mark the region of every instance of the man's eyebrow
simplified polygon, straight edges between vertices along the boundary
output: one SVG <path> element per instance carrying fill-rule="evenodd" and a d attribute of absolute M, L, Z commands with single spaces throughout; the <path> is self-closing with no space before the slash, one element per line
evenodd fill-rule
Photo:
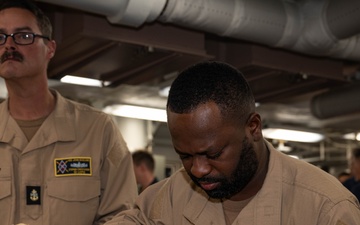
<path fill-rule="evenodd" d="M 26 26 L 24 27 L 20 27 L 15 29 L 15 32 L 28 31 L 32 31 L 32 29 L 30 27 Z"/>
<path fill-rule="evenodd" d="M 205 155 L 209 153 L 209 152 L 213 150 L 211 149 L 206 149 L 201 152 L 196 153 L 196 155 Z M 174 147 L 175 152 L 179 155 L 190 155 L 188 153 L 184 153 L 175 148 Z"/>
<path fill-rule="evenodd" d="M 189 155 L 186 153 L 184 153 L 180 151 L 179 150 L 174 148 L 175 152 L 179 155 Z"/>
<path fill-rule="evenodd" d="M 24 27 L 20 27 L 15 29 L 13 33 L 20 32 L 28 31 L 32 31 L 32 29 L 30 27 L 26 26 Z M 6 30 L 7 29 L 1 28 L 0 29 L 0 33 L 7 33 Z"/>

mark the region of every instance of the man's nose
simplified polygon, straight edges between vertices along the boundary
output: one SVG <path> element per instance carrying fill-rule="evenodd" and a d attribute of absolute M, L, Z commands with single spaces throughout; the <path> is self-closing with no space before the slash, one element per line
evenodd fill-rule
<path fill-rule="evenodd" d="M 14 43 L 14 39 L 10 36 L 9 35 L 6 39 L 4 44 L 2 45 L 5 46 L 6 49 L 11 50 L 9 49 L 13 50 L 16 49 L 16 45 L 17 46 L 15 42 Z"/>
<path fill-rule="evenodd" d="M 209 165 L 208 160 L 205 155 L 202 155 L 198 156 L 194 156 L 193 159 L 191 170 L 191 174 L 196 177 L 199 178 L 203 177 L 207 175 L 211 172 L 211 165 Z"/>

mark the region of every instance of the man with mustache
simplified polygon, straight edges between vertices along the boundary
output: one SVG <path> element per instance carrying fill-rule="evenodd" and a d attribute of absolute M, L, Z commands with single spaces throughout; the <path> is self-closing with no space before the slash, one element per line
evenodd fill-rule
<path fill-rule="evenodd" d="M 39 225 L 98 225 L 103 224 L 119 212 L 132 206 L 137 193 L 131 155 L 117 127 L 111 117 L 91 107 L 68 100 L 55 91 L 49 89 L 47 81 L 47 67 L 56 50 L 56 43 L 51 37 L 52 30 L 50 22 L 43 12 L 31 1 L 23 0 L 0 0 L 0 75 L 5 81 L 8 92 L 8 98 L 0 104 L 0 225 L 22 224 Z"/>
<path fill-rule="evenodd" d="M 169 178 L 152 185 L 142 192 L 136 202 L 136 208 L 122 212 L 107 225 L 123 224 L 210 225 L 228 225 L 232 224 L 245 225 L 300 225 L 351 225 L 360 224 L 360 213 L 359 204 L 353 195 L 333 176 L 310 164 L 290 157 L 274 149 L 272 145 L 263 138 L 261 130 L 262 126 L 260 115 L 255 111 L 255 100 L 248 84 L 242 74 L 230 65 L 220 62 L 203 62 L 190 67 L 179 74 L 171 86 L 167 104 L 168 127 L 171 135 L 174 148 L 183 163 L 183 167 Z"/>

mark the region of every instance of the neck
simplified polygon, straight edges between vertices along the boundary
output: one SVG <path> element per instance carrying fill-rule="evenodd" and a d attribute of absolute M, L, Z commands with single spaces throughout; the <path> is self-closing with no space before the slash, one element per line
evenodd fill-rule
<path fill-rule="evenodd" d="M 259 155 L 259 165 L 257 171 L 252 179 L 244 189 L 236 195 L 230 198 L 230 200 L 236 201 L 240 201 L 245 200 L 252 197 L 258 193 L 262 186 L 266 177 L 267 171 L 268 171 L 269 157 L 269 151 L 265 143 L 263 143 L 264 147 L 262 148 L 264 149 Z"/>
<path fill-rule="evenodd" d="M 151 174 L 152 175 L 147 176 L 144 180 L 144 181 L 141 186 L 142 190 L 143 190 L 149 186 L 153 181 L 155 178 L 155 176 Z"/>
<path fill-rule="evenodd" d="M 11 115 L 14 119 L 23 120 L 35 120 L 46 116 L 50 114 L 53 110 L 55 106 L 55 98 L 48 88 L 47 83 L 46 85 L 39 83 L 33 82 L 30 84 L 24 85 L 18 84 L 20 83 L 15 84 L 7 83 L 7 86 L 9 94 L 9 111 Z"/>

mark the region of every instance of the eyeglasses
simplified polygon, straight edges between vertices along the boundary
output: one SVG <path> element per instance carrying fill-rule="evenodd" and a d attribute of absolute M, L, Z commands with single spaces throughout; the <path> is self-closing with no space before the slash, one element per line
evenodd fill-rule
<path fill-rule="evenodd" d="M 16 32 L 18 33 L 8 34 L 10 35 L 2 33 L 0 35 L 0 45 L 4 45 L 6 42 L 8 37 L 12 37 L 14 42 L 19 45 L 29 45 L 34 43 L 35 37 L 38 37 L 50 40 L 50 38 L 46 36 L 41 35 L 27 32 Z"/>

